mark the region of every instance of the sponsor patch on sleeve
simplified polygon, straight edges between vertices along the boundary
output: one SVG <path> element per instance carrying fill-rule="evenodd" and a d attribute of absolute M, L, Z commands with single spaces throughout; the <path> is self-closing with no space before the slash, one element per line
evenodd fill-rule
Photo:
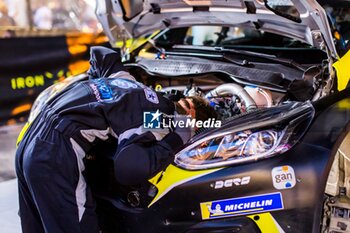
<path fill-rule="evenodd" d="M 151 102 L 155 104 L 159 104 L 159 100 L 157 95 L 156 92 L 149 88 L 145 88 L 144 90 L 146 99 Z"/>
<path fill-rule="evenodd" d="M 283 209 L 282 193 L 277 192 L 273 193 L 251 196 L 243 197 L 228 199 L 212 201 L 208 202 L 200 203 L 201 213 L 203 220 L 210 219 L 229 217 L 241 215 L 271 211 Z"/>
<path fill-rule="evenodd" d="M 133 89 L 138 88 L 137 84 L 134 83 L 130 81 L 124 79 L 118 78 L 114 79 L 116 80 L 111 81 L 111 85 L 116 86 L 123 89 Z"/>
<path fill-rule="evenodd" d="M 112 90 L 106 84 L 103 80 L 94 80 L 91 84 L 90 82 L 90 87 L 91 87 L 96 98 L 98 102 L 102 101 L 111 100 L 113 97 Z"/>

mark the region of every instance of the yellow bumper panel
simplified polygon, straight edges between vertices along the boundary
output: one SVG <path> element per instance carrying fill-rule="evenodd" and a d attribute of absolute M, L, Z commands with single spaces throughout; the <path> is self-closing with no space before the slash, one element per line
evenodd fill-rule
<path fill-rule="evenodd" d="M 152 205 L 167 193 L 174 188 L 189 181 L 193 180 L 200 177 L 217 171 L 223 168 L 220 168 L 207 170 L 193 171 L 188 170 L 184 170 L 172 165 L 169 165 L 163 173 L 159 173 L 153 178 L 148 181 L 150 182 L 157 187 L 158 191 L 157 195 L 155 197 L 149 205 L 149 207 Z M 162 176 L 160 180 L 160 178 L 161 174 Z"/>
<path fill-rule="evenodd" d="M 257 225 L 261 231 L 263 233 L 284 233 L 284 231 L 281 227 L 273 217 L 270 213 L 263 213 L 261 214 L 257 214 L 246 216 L 249 218 L 253 220 Z"/>
<path fill-rule="evenodd" d="M 338 90 L 340 91 L 345 89 L 350 79 L 350 49 L 345 55 L 332 65 L 336 69 L 338 82 Z"/>

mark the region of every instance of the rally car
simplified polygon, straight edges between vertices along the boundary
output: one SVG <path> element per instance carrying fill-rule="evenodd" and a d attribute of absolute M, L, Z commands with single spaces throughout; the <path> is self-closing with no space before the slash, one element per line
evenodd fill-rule
<path fill-rule="evenodd" d="M 123 187 L 112 178 L 110 158 L 104 158 L 95 154 L 113 154 L 113 141 L 110 149 L 105 147 L 90 155 L 91 162 L 87 176 L 94 191 L 103 232 L 191 233 L 260 232 L 350 232 L 350 189 L 348 175 L 348 152 L 350 121 L 350 97 L 348 64 L 350 59 L 350 54 L 339 57 L 336 45 L 340 35 L 331 28 L 325 11 L 315 0 L 186 0 L 180 1 L 156 0 L 97 0 L 96 13 L 113 47 L 120 41 L 132 40 L 131 46 L 121 47 L 126 67 L 137 80 L 157 90 L 174 96 L 197 95 L 206 98 L 219 114 L 223 126 L 199 131 L 175 156 L 174 162 L 143 185 L 132 187 Z M 65 88 L 73 79 L 52 87 L 40 96 L 32 113 L 52 94 Z"/>

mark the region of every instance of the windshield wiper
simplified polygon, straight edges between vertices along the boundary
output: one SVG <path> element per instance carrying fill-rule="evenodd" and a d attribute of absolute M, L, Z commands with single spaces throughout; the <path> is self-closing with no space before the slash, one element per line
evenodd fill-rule
<path fill-rule="evenodd" d="M 222 47 L 215 47 L 203 46 L 183 45 L 174 45 L 173 48 L 176 49 L 180 49 L 199 50 L 210 51 L 224 53 L 231 53 L 239 55 L 243 55 L 248 56 L 260 58 L 278 63 L 293 67 L 298 69 L 304 72 L 306 69 L 301 65 L 290 59 L 285 59 L 277 57 L 274 55 L 267 54 L 255 52 L 247 51 L 243 50 L 229 49 Z"/>

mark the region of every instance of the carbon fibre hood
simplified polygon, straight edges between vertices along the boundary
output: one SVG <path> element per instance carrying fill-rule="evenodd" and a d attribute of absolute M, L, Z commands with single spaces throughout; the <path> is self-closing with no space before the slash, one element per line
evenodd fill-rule
<path fill-rule="evenodd" d="M 221 0 L 185 0 L 181 1 L 169 0 L 97 0 L 96 14 L 100 21 L 106 34 L 109 38 L 113 47 L 117 41 L 149 34 L 157 30 L 168 28 L 184 27 L 196 25 L 221 25 L 230 26 L 242 24 L 251 24 L 265 31 L 275 33 L 297 39 L 307 43 L 317 48 L 324 50 L 328 49 L 332 56 L 337 57 L 337 53 L 333 41 L 331 32 L 324 9 L 315 0 L 268 0 L 274 2 L 285 3 L 293 5 L 298 12 L 300 17 L 300 22 L 294 21 L 276 14 L 270 8 L 266 6 L 263 0 L 248 0 L 250 1 L 238 0 L 227 1 Z"/>

